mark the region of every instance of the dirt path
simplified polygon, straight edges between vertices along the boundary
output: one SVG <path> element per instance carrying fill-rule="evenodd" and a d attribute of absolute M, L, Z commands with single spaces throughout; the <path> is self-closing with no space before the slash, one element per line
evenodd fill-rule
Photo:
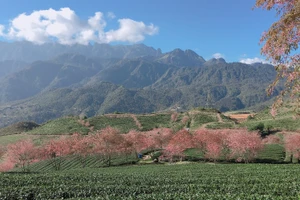
<path fill-rule="evenodd" d="M 140 130 L 144 129 L 143 128 L 141 124 L 135 115 L 131 115 L 131 116 L 135 122 L 139 129 Z"/>
<path fill-rule="evenodd" d="M 249 115 L 253 116 L 253 114 L 231 114 L 227 116 L 230 117 L 232 119 L 234 119 L 238 121 L 239 122 L 241 122 L 247 120 L 248 116 L 251 116 Z"/>
<path fill-rule="evenodd" d="M 218 122 L 221 123 L 223 123 L 223 120 L 220 114 L 221 113 L 217 113 Z"/>

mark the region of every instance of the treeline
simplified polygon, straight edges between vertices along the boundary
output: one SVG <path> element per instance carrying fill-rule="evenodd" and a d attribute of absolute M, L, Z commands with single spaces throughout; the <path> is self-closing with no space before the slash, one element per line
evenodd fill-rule
<path fill-rule="evenodd" d="M 261 149 L 262 151 L 264 143 L 280 143 L 281 139 L 273 135 L 264 139 L 256 132 L 250 132 L 245 129 L 238 129 L 234 130 L 230 129 L 214 130 L 200 129 L 193 132 L 192 133 L 186 130 L 181 130 L 175 133 L 171 129 L 161 128 L 146 132 L 132 131 L 126 134 L 122 134 L 116 129 L 108 127 L 93 134 L 83 135 L 76 133 L 69 136 L 61 136 L 58 138 L 49 140 L 41 145 L 35 145 L 32 140 L 23 140 L 5 147 L 0 147 L 0 154 L 1 158 L 0 171 L 8 171 L 16 167 L 22 168 L 25 172 L 29 165 L 35 162 L 51 159 L 54 168 L 58 171 L 63 160 L 71 156 L 76 156 L 81 162 L 83 167 L 85 167 L 86 161 L 89 156 L 94 156 L 110 167 L 112 158 L 117 155 L 124 156 L 135 154 L 138 159 L 141 152 L 152 152 L 159 153 L 156 161 L 175 161 L 185 159 L 185 150 L 193 148 L 200 153 L 206 161 L 214 161 L 223 160 L 241 162 L 249 162 L 254 160 Z M 299 157 L 300 134 L 292 134 L 286 136 L 286 150 L 292 153 L 295 157 Z"/>

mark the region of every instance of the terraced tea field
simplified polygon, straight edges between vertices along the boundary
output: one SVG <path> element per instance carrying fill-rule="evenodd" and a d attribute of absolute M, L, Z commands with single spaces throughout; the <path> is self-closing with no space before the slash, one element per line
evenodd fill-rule
<path fill-rule="evenodd" d="M 90 169 L 72 170 L 57 172 L 35 173 L 30 174 L 14 173 L 6 173 L 0 174 L 0 199 L 110 199 L 217 199 L 298 199 L 300 195 L 300 174 L 298 165 L 238 164 L 187 164 L 143 165 Z"/>

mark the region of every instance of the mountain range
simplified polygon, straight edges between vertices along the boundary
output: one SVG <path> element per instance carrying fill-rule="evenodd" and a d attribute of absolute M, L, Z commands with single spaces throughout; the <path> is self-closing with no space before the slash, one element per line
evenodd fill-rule
<path fill-rule="evenodd" d="M 265 90 L 277 74 L 272 65 L 257 63 L 249 65 L 237 62 L 227 63 L 223 58 L 206 60 L 193 51 L 177 49 L 163 54 L 160 49 L 155 49 L 142 44 L 132 45 L 113 45 L 103 44 L 66 46 L 53 43 L 41 45 L 36 45 L 26 42 L 18 42 L 12 43 L 0 42 L 0 127 L 20 121 L 34 121 L 38 123 L 42 123 L 48 120 L 67 115 L 83 115 L 88 117 L 101 114 L 115 112 L 148 113 L 177 108 L 184 110 L 194 107 L 203 106 L 213 107 L 223 111 L 243 109 L 268 103 L 273 98 L 267 96 Z M 281 88 L 279 86 L 273 95 L 276 95 Z"/>

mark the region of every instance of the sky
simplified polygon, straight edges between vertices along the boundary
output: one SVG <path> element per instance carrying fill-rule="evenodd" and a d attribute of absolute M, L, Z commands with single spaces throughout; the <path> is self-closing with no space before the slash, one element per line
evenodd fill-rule
<path fill-rule="evenodd" d="M 49 1 L 35 0 L 10 0 L 1 2 L 0 11 L 0 41 L 18 41 L 27 40 L 38 45 L 48 42 L 57 42 L 65 45 L 102 43 L 117 44 L 130 44 L 143 43 L 156 49 L 160 48 L 163 52 L 169 52 L 176 48 L 193 50 L 207 60 L 211 58 L 223 58 L 228 62 L 234 62 L 238 61 L 247 63 L 264 62 L 264 58 L 260 53 L 261 44 L 259 42 L 261 36 L 276 20 L 275 12 L 254 8 L 255 0 L 156 0 L 53 0 Z"/>

